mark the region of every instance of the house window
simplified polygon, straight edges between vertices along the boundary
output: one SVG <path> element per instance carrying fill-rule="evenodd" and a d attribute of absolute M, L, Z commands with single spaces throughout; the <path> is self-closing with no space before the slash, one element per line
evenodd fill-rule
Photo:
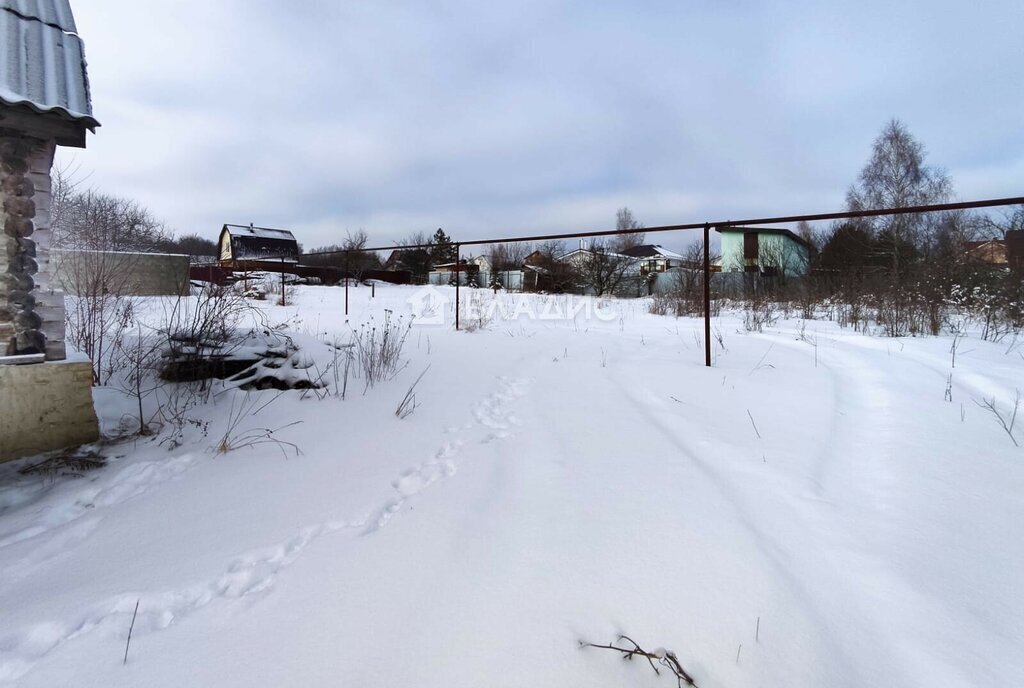
<path fill-rule="evenodd" d="M 744 233 L 744 259 L 748 262 L 753 261 L 756 263 L 759 257 L 759 247 L 758 234 L 753 232 Z"/>

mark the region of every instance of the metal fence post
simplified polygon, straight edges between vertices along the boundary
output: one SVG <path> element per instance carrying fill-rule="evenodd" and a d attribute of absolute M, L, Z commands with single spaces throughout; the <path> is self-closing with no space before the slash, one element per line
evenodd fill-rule
<path fill-rule="evenodd" d="M 346 250 L 345 257 L 345 315 L 349 315 L 349 266 L 350 262 L 349 259 L 350 253 Z"/>
<path fill-rule="evenodd" d="M 461 248 L 459 244 L 456 244 L 455 277 L 456 286 L 455 307 L 455 329 L 459 331 L 460 325 L 460 275 L 459 271 L 460 265 L 460 254 Z"/>
<path fill-rule="evenodd" d="M 704 278 L 703 291 L 704 313 L 705 355 L 705 361 L 706 367 L 712 367 L 711 330 L 710 303 L 710 250 L 709 246 L 710 232 L 710 225 L 705 223 L 704 230 L 703 259 L 703 268 Z"/>
<path fill-rule="evenodd" d="M 281 288 L 282 292 L 281 301 L 281 305 L 286 306 L 285 285 L 284 257 L 282 255 L 281 260 Z"/>

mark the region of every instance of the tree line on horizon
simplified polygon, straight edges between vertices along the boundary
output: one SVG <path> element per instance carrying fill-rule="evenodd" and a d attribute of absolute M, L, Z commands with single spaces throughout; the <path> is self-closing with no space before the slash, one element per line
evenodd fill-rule
<path fill-rule="evenodd" d="M 857 219 L 815 227 L 803 222 L 793 229 L 813 248 L 807 271 L 831 288 L 848 288 L 884 277 L 890 283 L 903 285 L 920 280 L 928 265 L 961 268 L 964 243 L 1004 235 L 1007 231 L 1024 229 L 1024 205 L 995 215 L 968 211 Z M 147 209 L 135 200 L 82 188 L 65 168 L 54 173 L 52 209 L 54 247 L 94 250 L 183 253 L 194 257 L 211 257 L 217 254 L 217 242 L 194 233 L 177 236 Z M 943 169 L 927 165 L 925 148 L 897 118 L 888 122 L 874 141 L 869 159 L 845 195 L 848 210 L 923 205 L 947 202 L 955 196 L 952 179 Z M 455 261 L 455 242 L 440 227 L 431 236 L 417 230 L 395 244 L 401 267 L 422 280 L 435 266 Z M 348 252 L 348 269 L 358 274 L 383 267 L 389 257 L 363 251 L 370 237 L 363 229 L 347 233 L 343 242 L 316 248 L 304 254 L 303 264 L 344 268 Z M 553 259 L 568 252 L 563 242 L 548 242 L 539 245 L 503 244 L 483 249 L 495 271 L 521 269 L 525 256 L 536 251 Z M 642 233 L 592 241 L 593 253 L 609 255 L 644 242 Z M 627 206 L 617 212 L 616 229 L 643 228 Z"/>

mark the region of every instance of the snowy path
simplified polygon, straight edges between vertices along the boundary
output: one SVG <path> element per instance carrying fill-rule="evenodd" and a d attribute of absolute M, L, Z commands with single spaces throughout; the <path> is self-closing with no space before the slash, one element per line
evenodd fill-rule
<path fill-rule="evenodd" d="M 760 335 L 727 334 L 714 369 L 704 369 L 689 330 L 672 333 L 664 318 L 638 317 L 591 327 L 533 324 L 532 329 L 418 336 L 409 371 L 390 388 L 352 401 L 295 401 L 281 411 L 304 421 L 290 436 L 306 453 L 286 460 L 272 450 L 213 457 L 200 451 L 142 451 L 89 478 L 15 500 L 0 515 L 0 686 L 76 685 L 312 685 L 395 686 L 669 685 L 648 671 L 600 650 L 577 650 L 577 640 L 607 642 L 623 631 L 645 644 L 671 646 L 702 686 L 1012 686 L 1024 684 L 1024 597 L 1018 592 L 1024 545 L 1006 533 L 1024 515 L 1021 455 L 972 399 L 1012 395 L 1020 369 L 993 347 L 962 355 L 953 371 L 953 402 L 946 401 L 948 340 L 890 341 L 830 330 L 813 347 L 783 328 Z M 406 421 L 393 418 L 395 399 L 429 362 L 431 369 L 418 393 L 425 404 Z M 141 600 L 129 664 L 119 666 L 134 601 Z"/>

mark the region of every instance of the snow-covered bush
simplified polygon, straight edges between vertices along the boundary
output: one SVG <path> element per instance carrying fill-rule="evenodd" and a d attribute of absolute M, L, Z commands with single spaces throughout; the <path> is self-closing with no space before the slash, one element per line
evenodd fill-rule
<path fill-rule="evenodd" d="M 953 309 L 979 324 L 981 328 L 981 339 L 988 341 L 999 342 L 1007 336 L 1019 333 L 1024 327 L 1024 282 L 1019 274 L 1006 270 L 979 269 L 970 273 L 964 284 L 958 284 L 951 289 L 948 303 Z"/>

